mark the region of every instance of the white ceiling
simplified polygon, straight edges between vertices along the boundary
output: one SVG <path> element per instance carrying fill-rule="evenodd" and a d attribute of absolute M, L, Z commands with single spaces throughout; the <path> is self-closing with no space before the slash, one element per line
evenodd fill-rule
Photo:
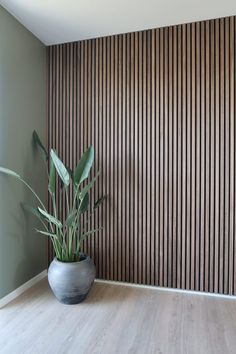
<path fill-rule="evenodd" d="M 27 28 L 44 43 L 48 45 L 104 36 L 141 30 L 159 27 L 227 16 L 236 14 L 236 0 L 0 0 L 0 4 L 12 14 Z"/>

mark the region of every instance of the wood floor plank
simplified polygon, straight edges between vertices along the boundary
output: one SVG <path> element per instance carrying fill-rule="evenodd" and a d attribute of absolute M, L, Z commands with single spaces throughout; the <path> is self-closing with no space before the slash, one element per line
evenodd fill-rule
<path fill-rule="evenodd" d="M 236 343 L 235 331 L 236 327 L 234 316 L 236 309 L 236 299 L 229 299 L 149 289 L 103 283 L 95 283 L 86 301 L 78 305 L 71 306 L 60 304 L 54 297 L 45 279 L 18 298 L 0 310 L 0 354 L 28 353 L 32 354 L 51 353 L 67 353 L 71 354 L 98 353 L 108 354 L 119 353 L 142 353 L 183 354 L 188 353 L 195 354 L 216 354 L 220 353 L 228 354 L 235 353 Z"/>

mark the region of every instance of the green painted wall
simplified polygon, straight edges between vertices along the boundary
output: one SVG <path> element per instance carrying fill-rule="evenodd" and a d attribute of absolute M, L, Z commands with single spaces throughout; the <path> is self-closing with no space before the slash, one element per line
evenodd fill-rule
<path fill-rule="evenodd" d="M 46 117 L 45 102 L 46 74 L 45 70 L 46 50 L 45 46 L 0 6 L 0 165 L 13 169 L 19 173 L 32 184 L 40 196 L 45 200 L 46 196 L 46 176 L 43 172 L 43 165 L 37 153 L 33 151 L 32 140 L 32 131 L 36 129 L 44 142 L 46 137 Z M 33 229 L 36 225 L 36 221 L 24 213 L 20 205 L 20 201 L 35 202 L 24 186 L 12 178 L 0 175 L 0 299 L 46 268 L 46 239 L 34 233 Z"/>

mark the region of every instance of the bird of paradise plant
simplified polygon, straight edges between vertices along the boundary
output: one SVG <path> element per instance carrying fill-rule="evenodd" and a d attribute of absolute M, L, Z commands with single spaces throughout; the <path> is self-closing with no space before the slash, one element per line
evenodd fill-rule
<path fill-rule="evenodd" d="M 90 181 L 87 184 L 85 183 L 88 179 L 94 158 L 94 149 L 91 145 L 84 154 L 73 172 L 65 166 L 53 149 L 48 153 L 35 130 L 33 133 L 33 140 L 39 150 L 47 168 L 48 176 L 48 190 L 51 197 L 53 213 L 50 214 L 41 199 L 30 185 L 19 174 L 12 170 L 0 166 L 0 173 L 14 177 L 23 183 L 29 189 L 36 199 L 38 203 L 38 207 L 36 208 L 26 204 L 23 204 L 24 209 L 30 212 L 40 220 L 43 230 L 36 229 L 37 232 L 47 237 L 51 240 L 57 260 L 64 262 L 76 262 L 80 260 L 81 243 L 84 239 L 100 230 L 100 228 L 89 230 L 83 230 L 81 220 L 83 213 L 89 214 L 86 224 L 95 211 L 104 200 L 104 196 L 98 199 L 92 207 L 90 206 L 89 191 L 94 185 L 99 173 Z M 58 216 L 58 210 L 56 194 L 56 174 L 62 182 L 62 191 L 65 195 L 67 216 L 64 221 L 60 220 Z M 68 193 L 72 187 L 72 194 Z M 70 194 L 73 198 L 68 198 Z"/>

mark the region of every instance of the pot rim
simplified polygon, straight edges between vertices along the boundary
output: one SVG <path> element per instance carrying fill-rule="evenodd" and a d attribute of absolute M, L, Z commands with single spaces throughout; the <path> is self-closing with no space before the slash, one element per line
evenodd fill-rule
<path fill-rule="evenodd" d="M 85 255 L 85 259 L 81 260 L 82 261 L 70 262 L 64 262 L 57 259 L 56 256 L 54 257 L 52 262 L 51 263 L 54 261 L 55 262 L 66 265 L 79 264 L 80 262 L 80 264 L 89 260 L 90 258 L 87 254 L 83 253 L 81 253 L 84 257 Z"/>

